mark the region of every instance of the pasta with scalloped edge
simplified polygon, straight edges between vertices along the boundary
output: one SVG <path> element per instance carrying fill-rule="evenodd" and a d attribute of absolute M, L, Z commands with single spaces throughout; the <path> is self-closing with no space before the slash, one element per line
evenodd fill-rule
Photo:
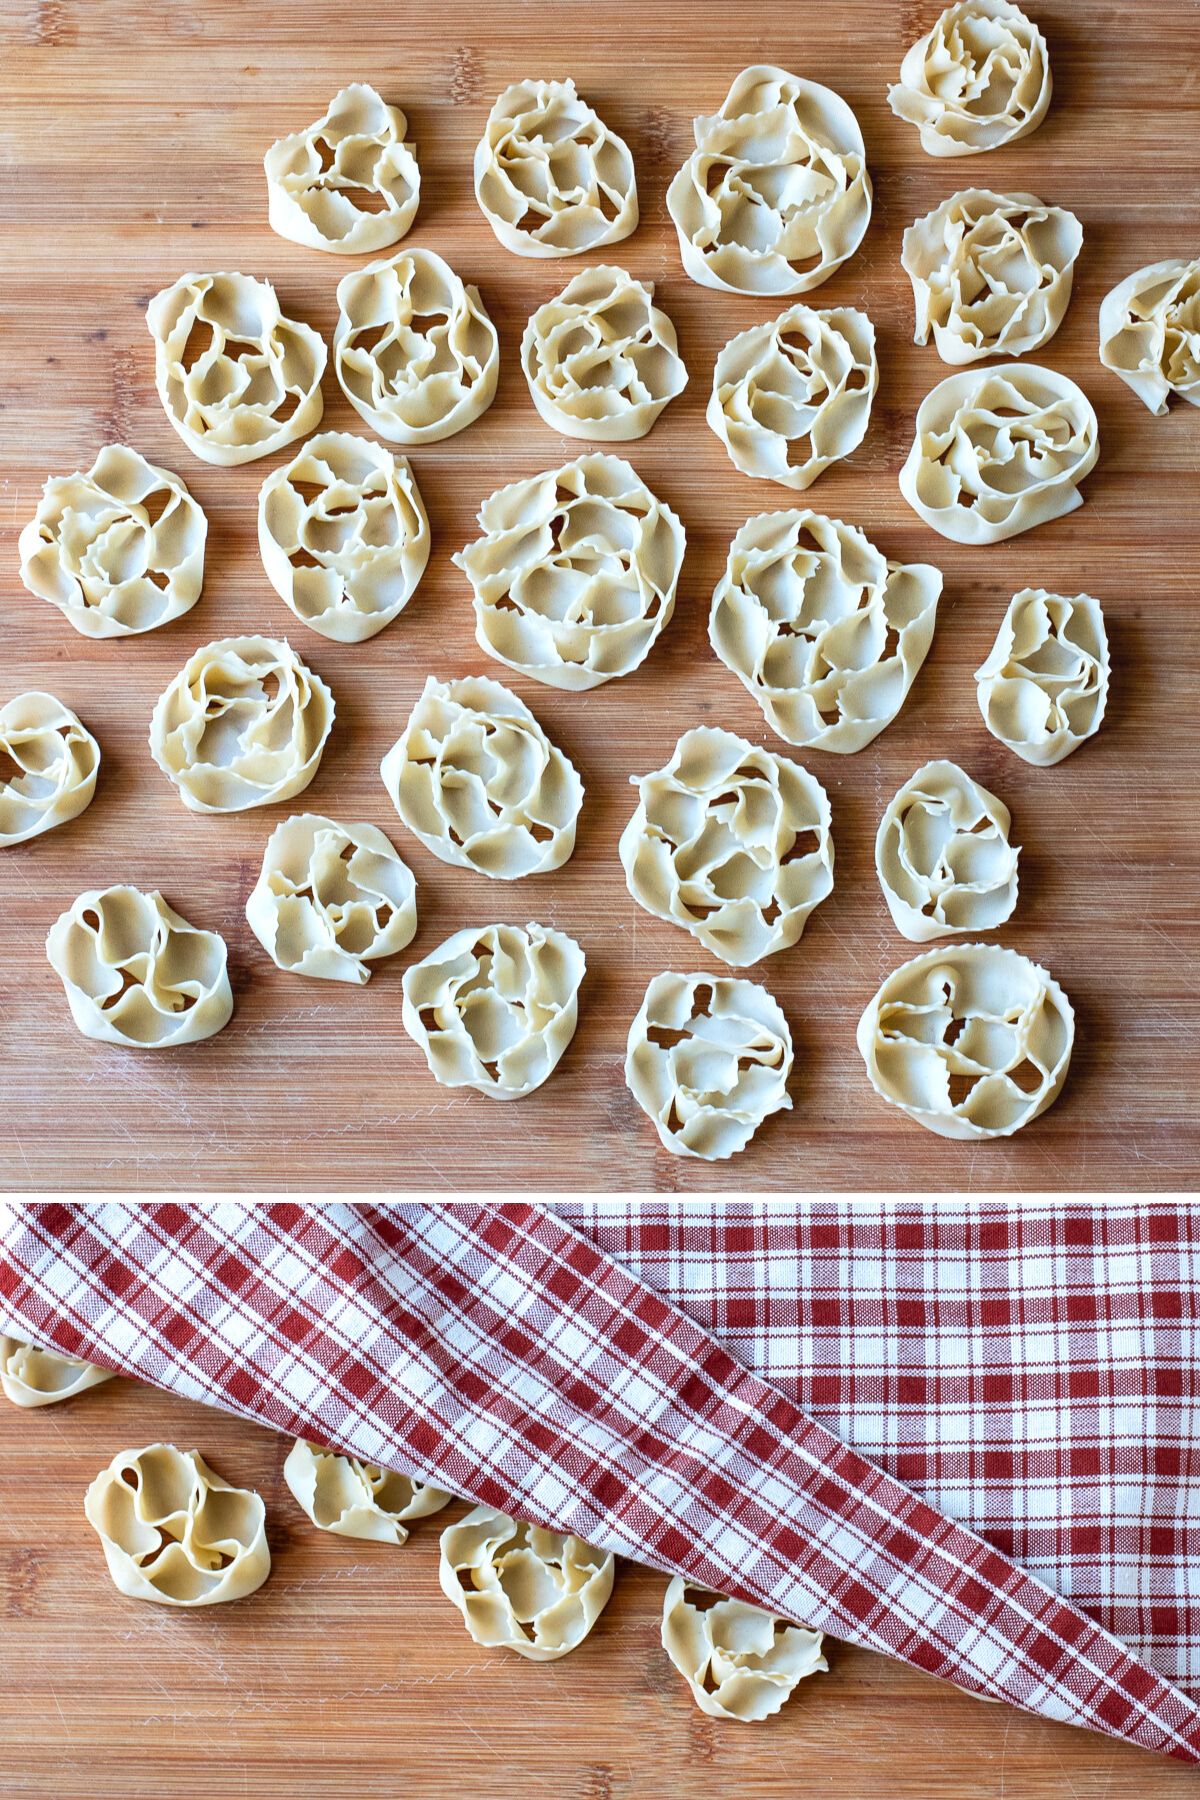
<path fill-rule="evenodd" d="M 929 32 L 910 47 L 902 60 L 899 82 L 888 89 L 888 105 L 898 117 L 919 127 L 921 146 L 930 156 L 945 157 L 982 153 L 1016 141 L 1034 131 L 1045 118 L 1052 92 L 1050 61 L 1044 37 L 1036 25 L 1011 0 L 959 0 L 945 9 Z"/>
<path fill-rule="evenodd" d="M 0 707 L 0 849 L 24 842 L 79 816 L 93 800 L 100 761 L 99 743 L 74 712 L 51 694 L 35 690 L 18 695 Z"/>
<path fill-rule="evenodd" d="M 517 255 L 534 258 L 574 255 L 622 241 L 636 229 L 639 216 L 635 171 L 628 146 L 577 93 L 573 80 L 519 81 L 506 88 L 494 102 L 474 155 L 474 186 L 478 203 L 500 244 Z"/>
<path fill-rule="evenodd" d="M 440 1540 L 439 1580 L 443 1593 L 458 1608 L 474 1641 L 486 1647 L 506 1647 L 533 1661 L 554 1661 L 578 1647 L 592 1629 L 611 1596 L 615 1570 L 614 1554 L 593 1548 L 575 1536 L 553 1532 L 481 1506 L 444 1530 Z"/>
<path fill-rule="evenodd" d="M 951 760 L 927 762 L 905 782 L 884 811 L 875 841 L 876 870 L 891 917 L 902 934 L 912 942 L 925 942 L 949 936 L 992 929 L 1010 917 L 1017 903 L 1019 850 L 1009 842 L 1010 814 L 1002 802 Z"/>
<path fill-rule="evenodd" d="M 354 82 L 338 91 L 320 120 L 275 142 L 263 157 L 268 189 L 268 223 L 282 237 L 311 249 L 346 255 L 376 252 L 401 240 L 410 228 L 419 204 L 420 174 L 413 144 L 406 142 L 407 118 L 401 109 L 387 104 L 371 84 Z"/>
<path fill-rule="evenodd" d="M 1139 269 L 1116 285 L 1104 298 L 1099 313 L 1100 359 L 1104 366 L 1117 374 L 1157 417 L 1166 414 L 1172 393 L 1194 406 L 1200 406 L 1200 258 L 1164 260 Z"/>
<path fill-rule="evenodd" d="M 0 1388 L 10 1402 L 25 1409 L 36 1409 L 70 1399 L 113 1378 L 113 1371 L 7 1336 L 0 1336 Z"/>
<path fill-rule="evenodd" d="M 1098 730 L 1104 716 L 1109 682 L 1109 648 L 1101 603 L 1087 594 L 1069 597 L 1047 593 L 1045 589 L 1023 589 L 1013 597 L 988 658 L 975 674 L 979 707 L 990 733 L 1021 758 L 1034 766 L 1052 766 L 1065 758 Z"/>
<path fill-rule="evenodd" d="M 566 436 L 600 442 L 628 441 L 645 436 L 668 403 L 682 392 L 689 379 L 678 350 L 674 324 L 653 302 L 654 284 L 637 280 L 619 267 L 602 265 L 582 271 L 557 295 L 537 309 L 528 321 L 521 343 L 521 366 L 537 411 L 548 426 Z"/>
<path fill-rule="evenodd" d="M 344 824 L 321 815 L 299 813 L 280 823 L 268 839 L 258 880 L 244 908 L 253 933 L 279 969 L 309 977 L 365 985 L 371 974 L 370 963 L 395 955 L 410 943 L 417 929 L 416 880 L 384 833 L 368 823 Z"/>
<path fill-rule="evenodd" d="M 294 1498 L 315 1527 L 335 1535 L 402 1546 L 409 1538 L 408 1523 L 441 1512 L 453 1496 L 402 1472 L 386 1469 L 297 1438 L 283 1465 L 283 1477 Z"/>
<path fill-rule="evenodd" d="M 684 1675 L 699 1709 L 710 1717 L 759 1722 L 778 1713 L 803 1678 L 828 1669 L 821 1633 L 791 1623 L 747 1603 L 704 1594 L 678 1574 L 669 1583 L 664 1596 L 661 1641 L 673 1665 Z M 701 1595 L 708 1603 L 696 1604 Z"/>

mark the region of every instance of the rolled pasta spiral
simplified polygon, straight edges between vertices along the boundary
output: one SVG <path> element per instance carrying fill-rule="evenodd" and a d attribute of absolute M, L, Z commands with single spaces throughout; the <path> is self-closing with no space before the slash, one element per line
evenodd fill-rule
<path fill-rule="evenodd" d="M 782 1009 L 766 989 L 743 979 L 664 973 L 652 979 L 628 1035 L 625 1075 L 629 1089 L 652 1122 L 665 1149 L 678 1155 L 719 1162 L 744 1149 L 766 1118 L 792 1105 L 786 1086 L 793 1062 L 792 1037 Z"/>
<path fill-rule="evenodd" d="M 576 254 L 619 242 L 635 231 L 639 215 L 634 165 L 628 147 L 578 95 L 573 80 L 521 81 L 508 86 L 495 101 L 474 155 L 474 187 L 479 204 L 501 245 L 519 256 L 541 258 Z"/>
<path fill-rule="evenodd" d="M 333 1534 L 349 1538 L 403 1545 L 408 1539 L 408 1523 L 435 1514 L 449 1504 L 451 1495 L 408 1475 L 361 1461 L 298 1439 L 285 1460 L 282 1475 L 291 1493 L 313 1524 Z"/>
<path fill-rule="evenodd" d="M 49 478 L 34 518 L 22 530 L 18 544 L 21 580 L 29 591 L 57 606 L 78 632 L 92 638 L 128 636 L 148 631 L 185 614 L 196 603 L 202 589 L 207 520 L 180 477 L 145 460 L 139 453 L 123 445 L 107 445 L 100 451 L 90 471 Z"/>
<path fill-rule="evenodd" d="M 345 825 L 320 815 L 300 814 L 280 823 L 268 840 L 259 877 L 246 903 L 246 917 L 255 935 L 279 968 L 306 976 L 364 985 L 371 976 L 369 964 L 400 952 L 412 941 L 417 925 L 414 877 L 383 832 L 368 824 Z"/>
<path fill-rule="evenodd" d="M 1103 365 L 1121 377 L 1154 415 L 1165 415 L 1172 393 L 1194 406 L 1200 406 L 1200 258 L 1163 261 L 1138 269 L 1110 291 L 1100 306 L 1100 359 Z"/>
<path fill-rule="evenodd" d="M 1095 465 L 1099 451 L 1096 416 L 1084 392 L 1066 376 L 1035 364 L 1018 364 L 1007 370 L 969 370 L 946 378 L 928 394 L 918 409 L 913 444 L 900 476 L 901 493 L 917 514 L 943 537 L 965 544 L 996 543 L 1070 512 L 1083 503 L 1077 486 Z"/>
<path fill-rule="evenodd" d="M 685 272 L 700 285 L 737 293 L 777 296 L 807 292 L 825 280 L 859 247 L 871 214 L 872 192 L 861 131 L 853 111 L 835 91 L 772 66 L 755 64 L 736 77 L 718 113 L 694 119 L 695 149 L 668 187 L 667 207 L 677 230 Z"/>
<path fill-rule="evenodd" d="M 334 698 L 323 680 L 308 668 L 285 640 L 250 637 L 216 640 L 196 650 L 159 699 L 151 719 L 150 752 L 191 811 L 228 813 L 291 799 L 307 786 L 316 772 L 334 717 Z"/>
<path fill-rule="evenodd" d="M 611 1595 L 615 1569 L 615 1556 L 589 1546 L 575 1536 L 553 1532 L 480 1506 L 441 1533 L 439 1579 L 444 1594 L 460 1610 L 472 1638 L 481 1645 L 508 1648 L 533 1661 L 556 1660 L 577 1647 L 587 1637 Z"/>
<path fill-rule="evenodd" d="M 620 839 L 619 850 L 630 894 L 651 914 L 682 926 L 714 954 L 733 966 L 746 966 L 797 942 L 813 909 L 832 892 L 834 856 L 829 799 L 822 785 L 802 766 L 719 728 L 697 727 L 683 733 L 665 767 L 633 780 L 640 801 Z"/>
<path fill-rule="evenodd" d="M 195 455 L 212 464 L 232 466 L 274 453 L 315 428 L 324 412 L 320 385 L 327 359 L 325 343 L 312 327 L 283 315 L 273 285 L 235 272 L 187 274 L 154 297 L 147 310 L 147 324 L 155 344 L 157 390 L 170 423 Z"/>
<path fill-rule="evenodd" d="M 362 437 L 329 431 L 309 439 L 293 459 L 268 477 L 259 493 L 258 542 L 270 583 L 295 615 L 323 637 L 340 642 L 364 642 L 393 621 L 408 602 L 427 567 L 430 545 L 428 518 L 408 460 Z"/>
<path fill-rule="evenodd" d="M 706 418 L 737 468 L 751 477 L 771 480 L 798 491 L 808 488 L 824 470 L 856 449 L 865 436 L 878 380 L 874 327 L 866 314 L 852 307 L 818 310 L 799 303 L 774 320 L 736 335 L 718 353 Z"/>
<path fill-rule="evenodd" d="M 970 944 L 931 950 L 898 968 L 884 981 L 858 1021 L 857 1042 L 875 1092 L 929 1130 L 952 1139 L 983 1139 L 1008 1136 L 1037 1117 L 1056 1099 L 1065 1080 L 1074 1038 L 1074 1012 L 1066 995 L 1046 970 L 1013 950 L 994 945 Z"/>
<path fill-rule="evenodd" d="M 679 1575 L 669 1582 L 664 1598 L 661 1641 L 673 1665 L 684 1675 L 699 1709 L 711 1717 L 757 1722 L 778 1713 L 803 1678 L 828 1668 L 821 1633 L 788 1623 L 765 1611 L 742 1602 L 703 1595 Z"/>
<path fill-rule="evenodd" d="M 1105 712 L 1110 672 L 1109 648 L 1101 603 L 1088 595 L 1060 596 L 1038 589 L 1023 589 L 1013 597 L 988 658 L 976 672 L 977 698 L 984 721 L 992 735 L 1025 761 L 1036 766 L 1050 766 L 1062 760 L 1098 730 Z"/>
<path fill-rule="evenodd" d="M 74 712 L 53 696 L 38 690 L 19 695 L 0 707 L 0 849 L 23 842 L 73 819 L 85 810 L 94 796 L 100 760 L 99 744 Z"/>
<path fill-rule="evenodd" d="M 443 682 L 430 675 L 399 740 L 383 759 L 380 776 L 404 824 L 442 861 L 505 880 L 561 867 L 572 853 L 584 788 L 574 765 L 549 739 L 527 705 L 502 685 L 482 677 Z"/>
<path fill-rule="evenodd" d="M 685 544 L 684 528 L 671 508 L 656 498 L 627 461 L 610 455 L 587 454 L 566 465 L 500 489 L 485 502 L 478 516 L 484 536 L 451 558 L 468 576 L 475 596 L 476 638 L 481 648 L 507 666 L 554 687 L 581 692 L 638 668 L 671 617 Z"/>
<path fill-rule="evenodd" d="M 744 683 L 773 729 L 790 744 L 853 754 L 874 739 L 899 712 L 932 641 L 943 577 L 932 565 L 889 562 L 859 529 L 814 512 L 794 510 L 762 514 L 747 521 L 733 538 L 724 574 L 714 593 L 708 633 L 716 654 Z"/>
<path fill-rule="evenodd" d="M 636 280 L 621 268 L 601 265 L 581 272 L 557 295 L 530 317 L 521 344 L 522 368 L 538 413 L 552 429 L 570 437 L 606 442 L 627 441 L 645 436 L 667 404 L 685 388 L 688 375 L 678 352 L 675 328 L 666 314 L 653 304 L 653 285 Z"/>
<path fill-rule="evenodd" d="M 933 761 L 920 768 L 899 790 L 882 816 L 875 847 L 876 870 L 892 918 L 903 936 L 917 943 L 996 927 L 1010 916 L 1017 902 L 1019 850 L 1009 843 L 1010 814 L 1004 804 L 951 761 Z"/>
<path fill-rule="evenodd" d="M 113 1371 L 7 1336 L 0 1336 L 0 1388 L 10 1402 L 25 1409 L 34 1409 L 64 1401 L 112 1379 Z"/>
<path fill-rule="evenodd" d="M 922 148 L 933 157 L 945 157 L 980 153 L 1011 143 L 1038 128 L 1047 113 L 1052 90 L 1051 69 L 1045 40 L 1037 26 L 1010 0 L 960 0 L 945 9 L 929 32 L 910 47 L 902 61 L 899 82 L 888 90 L 889 105 L 897 116 L 919 127 Z"/>
<path fill-rule="evenodd" d="M 276 141 L 263 160 L 268 185 L 268 222 L 280 236 L 309 248 L 340 254 L 362 254 L 380 250 L 401 240 L 411 226 L 419 203 L 420 175 L 413 145 L 405 141 L 408 120 L 400 109 L 387 104 L 370 84 L 352 82 L 335 96 L 323 116 L 307 128 Z"/>

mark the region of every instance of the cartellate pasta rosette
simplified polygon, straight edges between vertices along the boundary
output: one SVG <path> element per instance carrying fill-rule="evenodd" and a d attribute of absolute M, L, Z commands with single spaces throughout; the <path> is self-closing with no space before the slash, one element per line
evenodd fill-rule
<path fill-rule="evenodd" d="M 98 743 L 74 712 L 53 696 L 38 690 L 19 695 L 0 707 L 0 848 L 21 843 L 67 822 L 82 813 L 93 799 L 101 756 Z"/>
<path fill-rule="evenodd" d="M 1050 62 L 1045 40 L 1037 26 L 1011 0 L 960 0 L 945 9 L 929 32 L 910 47 L 902 61 L 899 83 L 889 88 L 888 102 L 895 115 L 919 127 L 921 145 L 930 156 L 943 157 L 981 153 L 1013 142 L 1038 128 L 1047 113 L 1052 89 Z"/>
<path fill-rule="evenodd" d="M 916 415 L 914 442 L 900 476 L 901 493 L 918 515 L 943 537 L 965 544 L 995 543 L 1069 513 L 1083 503 L 1077 486 L 1095 465 L 1098 454 L 1098 427 L 1095 412 L 1083 391 L 1066 376 L 1035 364 L 1018 364 L 1008 369 L 968 370 L 945 379 L 926 396 Z"/>
<path fill-rule="evenodd" d="M 195 455 L 212 464 L 231 466 L 272 454 L 317 427 L 324 409 L 320 383 L 328 360 L 325 342 L 311 326 L 283 315 L 272 284 L 235 272 L 187 274 L 154 297 L 147 310 L 147 324 L 155 344 L 157 390 L 170 423 Z"/>
<path fill-rule="evenodd" d="M 74 1021 L 84 1037 L 136 1049 L 170 1048 L 198 1042 L 217 1034 L 229 1021 L 233 1008 L 225 942 L 217 933 L 196 927 L 174 911 L 157 891 L 144 892 L 128 885 L 82 892 L 52 927 L 46 941 L 47 958 L 63 983 Z"/>
<path fill-rule="evenodd" d="M 369 83 L 351 83 L 335 96 L 323 116 L 308 127 L 276 141 L 263 160 L 268 185 L 268 222 L 279 235 L 308 248 L 340 254 L 369 254 L 398 242 L 410 228 L 419 205 L 420 175 L 413 145 L 405 141 L 408 120 L 398 107 L 389 106 Z"/>
<path fill-rule="evenodd" d="M 301 1439 L 296 1441 L 283 1464 L 283 1477 L 290 1491 L 314 1526 L 333 1534 L 354 1539 L 403 1545 L 409 1536 L 408 1525 L 415 1520 L 435 1514 L 446 1507 L 453 1496 L 415 1478 L 328 1450 Z"/>
<path fill-rule="evenodd" d="M 673 1154 L 719 1162 L 744 1149 L 765 1119 L 793 1104 L 786 1088 L 794 1057 L 790 1029 L 781 1008 L 766 989 L 742 979 L 670 972 L 653 978 L 628 1034 L 625 1074 L 628 1087 L 655 1127 L 662 1145 Z"/>
<path fill-rule="evenodd" d="M 631 780 L 639 794 L 638 804 L 620 839 L 619 850 L 630 893 L 649 913 L 682 926 L 715 955 L 734 966 L 746 966 L 798 942 L 811 911 L 832 892 L 834 857 L 829 799 L 822 785 L 802 766 L 719 728 L 697 727 L 683 733 L 665 767 Z"/>
<path fill-rule="evenodd" d="M 523 928 L 502 924 L 460 931 L 404 973 L 402 1020 L 407 1033 L 424 1053 L 435 1079 L 448 1087 L 470 1086 L 495 1099 L 514 1100 L 532 1093 L 553 1072 L 574 1035 L 578 1014 L 578 992 L 585 970 L 585 957 L 578 943 L 564 933 L 532 923 Z"/>
<path fill-rule="evenodd" d="M 276 828 L 266 844 L 260 875 L 246 903 L 246 917 L 255 935 L 280 969 L 311 977 L 364 985 L 371 976 L 370 964 L 399 952 L 411 942 L 417 927 L 414 877 L 383 832 L 366 823 L 346 825 L 320 815 L 304 814 L 292 816 Z"/>
<path fill-rule="evenodd" d="M 572 255 L 613 244 L 631 235 L 639 218 L 634 162 L 626 144 L 577 93 L 572 79 L 560 81 L 520 81 L 509 86 L 495 101 L 474 155 L 474 187 L 479 204 L 501 245 L 520 256 L 538 258 Z"/>
<path fill-rule="evenodd" d="M 431 548 L 428 520 L 417 484 L 407 460 L 360 436 L 328 431 L 310 438 L 290 462 L 270 475 L 259 492 L 258 539 L 265 570 L 275 590 L 299 619 L 324 637 L 341 642 L 362 642 L 392 622 L 411 598 L 425 570 Z"/>
<path fill-rule="evenodd" d="M 938 354 L 947 364 L 964 365 L 995 355 L 1020 356 L 1043 347 L 1060 327 L 1071 295 L 1075 262 L 1082 246 L 1083 230 L 1076 215 L 1025 193 L 1001 194 L 975 187 L 957 192 L 904 231 L 902 263 L 912 283 L 915 307 L 915 343 L 925 344 L 932 333 Z"/>
<path fill-rule="evenodd" d="M 400 738 L 383 759 L 380 776 L 404 824 L 442 861 L 505 880 L 550 871 L 563 865 L 573 850 L 584 787 L 573 764 L 550 740 L 526 704 L 501 684 L 481 677 L 442 682 L 430 675 Z"/>
<path fill-rule="evenodd" d="M 818 310 L 799 303 L 774 320 L 736 335 L 719 351 L 706 415 L 709 425 L 724 444 L 734 465 L 747 475 L 798 490 L 807 489 L 824 470 L 856 449 L 865 436 L 878 380 L 874 327 L 866 314 L 851 307 Z"/>
<path fill-rule="evenodd" d="M 1200 406 L 1200 258 L 1166 260 L 1138 269 L 1109 292 L 1099 310 L 1101 364 L 1120 376 L 1154 415 L 1165 415 L 1172 393 L 1194 406 Z"/>
<path fill-rule="evenodd" d="M 856 1038 L 875 1092 L 929 1130 L 952 1139 L 984 1139 L 1008 1136 L 1036 1118 L 1058 1097 L 1065 1079 L 1074 1039 L 1074 1013 L 1067 996 L 1046 970 L 1015 951 L 994 945 L 972 944 L 933 949 L 898 968 L 885 980 L 861 1016 Z"/>
<path fill-rule="evenodd" d="M 1050 766 L 1062 760 L 1098 730 L 1104 716 L 1110 676 L 1109 648 L 1101 603 L 1088 595 L 1060 596 L 1038 589 L 1023 589 L 1013 597 L 988 658 L 976 672 L 977 696 L 984 722 L 995 737 L 1025 761 L 1036 766 Z"/>
<path fill-rule="evenodd" d="M 923 766 L 902 786 L 885 811 L 878 830 L 875 849 L 876 870 L 892 919 L 905 938 L 918 942 L 991 929 L 1006 921 L 1017 905 L 1019 849 L 1009 843 L 1010 813 L 1003 803 L 952 761 L 934 761 Z"/>
<path fill-rule="evenodd" d="M 451 558 L 468 576 L 475 596 L 476 638 L 481 648 L 507 666 L 553 687 L 580 692 L 632 671 L 641 664 L 671 616 L 685 544 L 684 528 L 673 511 L 653 495 L 628 462 L 608 454 L 587 454 L 566 465 L 500 489 L 485 501 L 478 516 L 484 535 Z"/>
<path fill-rule="evenodd" d="M 345 275 L 337 287 L 339 316 L 334 336 L 334 368 L 341 388 L 360 416 L 386 441 L 421 446 L 454 435 L 478 419 L 494 400 L 499 367 L 498 335 L 476 288 L 465 285 L 449 264 L 432 251 L 413 248 Z"/>
<path fill-rule="evenodd" d="M 49 478 L 34 517 L 22 530 L 18 543 L 21 580 L 29 591 L 58 607 L 78 632 L 92 638 L 122 637 L 149 631 L 188 612 L 202 591 L 207 522 L 204 512 L 178 476 L 145 460 L 139 453 L 123 445 L 106 445 L 89 471 Z"/>
<path fill-rule="evenodd" d="M 636 280 L 622 269 L 603 265 L 583 271 L 531 316 L 521 342 L 521 365 L 538 413 L 552 429 L 570 437 L 606 442 L 627 441 L 645 436 L 670 400 L 685 388 L 688 374 L 678 353 L 676 332 L 670 318 L 653 303 L 653 284 Z"/>
<path fill-rule="evenodd" d="M 250 637 L 216 640 L 196 650 L 159 699 L 151 719 L 150 752 L 191 811 L 227 813 L 291 799 L 309 785 L 316 771 L 334 719 L 334 700 L 329 688 L 296 654 L 285 640 Z"/>
<path fill-rule="evenodd" d="M 443 1593 L 460 1610 L 472 1638 L 483 1646 L 508 1648 L 533 1661 L 556 1660 L 574 1649 L 588 1636 L 612 1593 L 616 1558 L 572 1536 L 553 1532 L 480 1506 L 441 1534 L 439 1578 Z"/>
<path fill-rule="evenodd" d="M 697 283 L 724 291 L 778 297 L 810 291 L 826 279 L 859 247 L 871 215 L 872 193 L 861 130 L 853 111 L 835 91 L 772 66 L 755 64 L 736 77 L 718 113 L 694 119 L 695 149 L 668 187 L 667 207 L 677 230 L 685 272 Z"/>
<path fill-rule="evenodd" d="M 713 649 L 753 695 L 773 729 L 790 744 L 840 753 L 854 753 L 873 740 L 899 712 L 932 641 L 943 577 L 932 565 L 889 562 L 859 529 L 808 510 L 765 513 L 749 520 L 734 536 L 723 576 L 714 594 L 708 629 Z"/>
<path fill-rule="evenodd" d="M 747 1603 L 712 1596 L 689 1585 L 683 1576 L 673 1577 L 664 1596 L 661 1641 L 673 1665 L 683 1674 L 701 1711 L 714 1718 L 759 1721 L 777 1714 L 803 1678 L 828 1669 L 821 1633 L 789 1623 Z"/>
<path fill-rule="evenodd" d="M 112 1371 L 6 1336 L 0 1336 L 0 1388 L 11 1403 L 26 1409 L 34 1409 L 64 1401 L 112 1379 Z"/>

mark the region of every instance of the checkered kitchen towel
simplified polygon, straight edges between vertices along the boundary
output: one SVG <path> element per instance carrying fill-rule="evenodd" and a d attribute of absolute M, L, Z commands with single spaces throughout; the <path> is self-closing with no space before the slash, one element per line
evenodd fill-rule
<path fill-rule="evenodd" d="M 1044 1568 L 1066 1590 L 1082 1566 L 1147 1592 L 1145 1619 L 1162 1649 L 1185 1610 L 1188 1485 L 1198 1471 L 1182 1422 L 1170 1447 L 1156 1409 L 1158 1383 L 1196 1399 L 1195 1336 L 1184 1356 L 1185 1309 L 1194 1308 L 1200 1225 L 1183 1212 L 1127 1209 L 1114 1282 L 1101 1255 L 1074 1244 L 1068 1209 L 1046 1216 L 1044 1240 L 1011 1213 L 902 1208 L 874 1220 L 843 1205 L 778 1214 L 730 1209 L 722 1220 L 697 1203 L 675 1217 L 661 1202 L 607 1216 L 580 1202 L 560 1215 L 536 1204 L 151 1204 L 9 1203 L 0 1214 L 0 1317 L 15 1333 L 422 1478 L 910 1662 L 972 1691 L 1200 1763 L 1200 1706 L 1100 1625 L 913 1487 L 946 1492 L 964 1514 L 1011 1472 L 1001 1531 L 1024 1548 L 1060 1532 L 1057 1562 Z M 787 1381 L 853 1436 L 861 1421 L 914 1487 L 868 1460 L 730 1350 L 707 1322 L 769 1365 L 786 1331 L 814 1345 L 787 1351 Z M 1139 1366 L 1158 1320 L 1178 1344 L 1173 1366 Z M 1145 1468 L 1151 1511 L 1138 1516 L 1114 1470 Z M 1059 1433 L 1035 1446 L 1032 1420 L 1044 1405 L 1058 1409 Z M 1177 1510 L 1158 1523 L 1159 1490 L 1174 1466 Z M 638 1263 L 698 1316 L 690 1318 L 635 1270 Z M 1062 1517 L 1042 1518 L 1039 1501 L 1053 1481 Z M 1130 1369 L 1143 1405 L 1119 1404 Z M 983 1414 L 977 1432 L 963 1424 L 964 1401 Z M 1102 1214 L 1078 1215 L 1103 1244 Z M 995 1416 L 1007 1405 L 1012 1423 L 1006 1442 Z"/>

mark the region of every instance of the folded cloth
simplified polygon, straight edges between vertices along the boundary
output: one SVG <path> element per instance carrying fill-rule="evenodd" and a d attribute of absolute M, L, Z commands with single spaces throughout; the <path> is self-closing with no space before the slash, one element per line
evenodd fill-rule
<path fill-rule="evenodd" d="M 7 1203 L 0 1212 L 0 1321 L 13 1333 L 426 1480 L 913 1664 L 967 1690 L 1200 1763 L 1200 1707 L 1068 1600 L 835 1436 L 668 1300 L 563 1218 L 532 1202 L 361 1205 L 116 1203 Z M 1147 1307 L 1157 1288 L 1147 1260 Z"/>

